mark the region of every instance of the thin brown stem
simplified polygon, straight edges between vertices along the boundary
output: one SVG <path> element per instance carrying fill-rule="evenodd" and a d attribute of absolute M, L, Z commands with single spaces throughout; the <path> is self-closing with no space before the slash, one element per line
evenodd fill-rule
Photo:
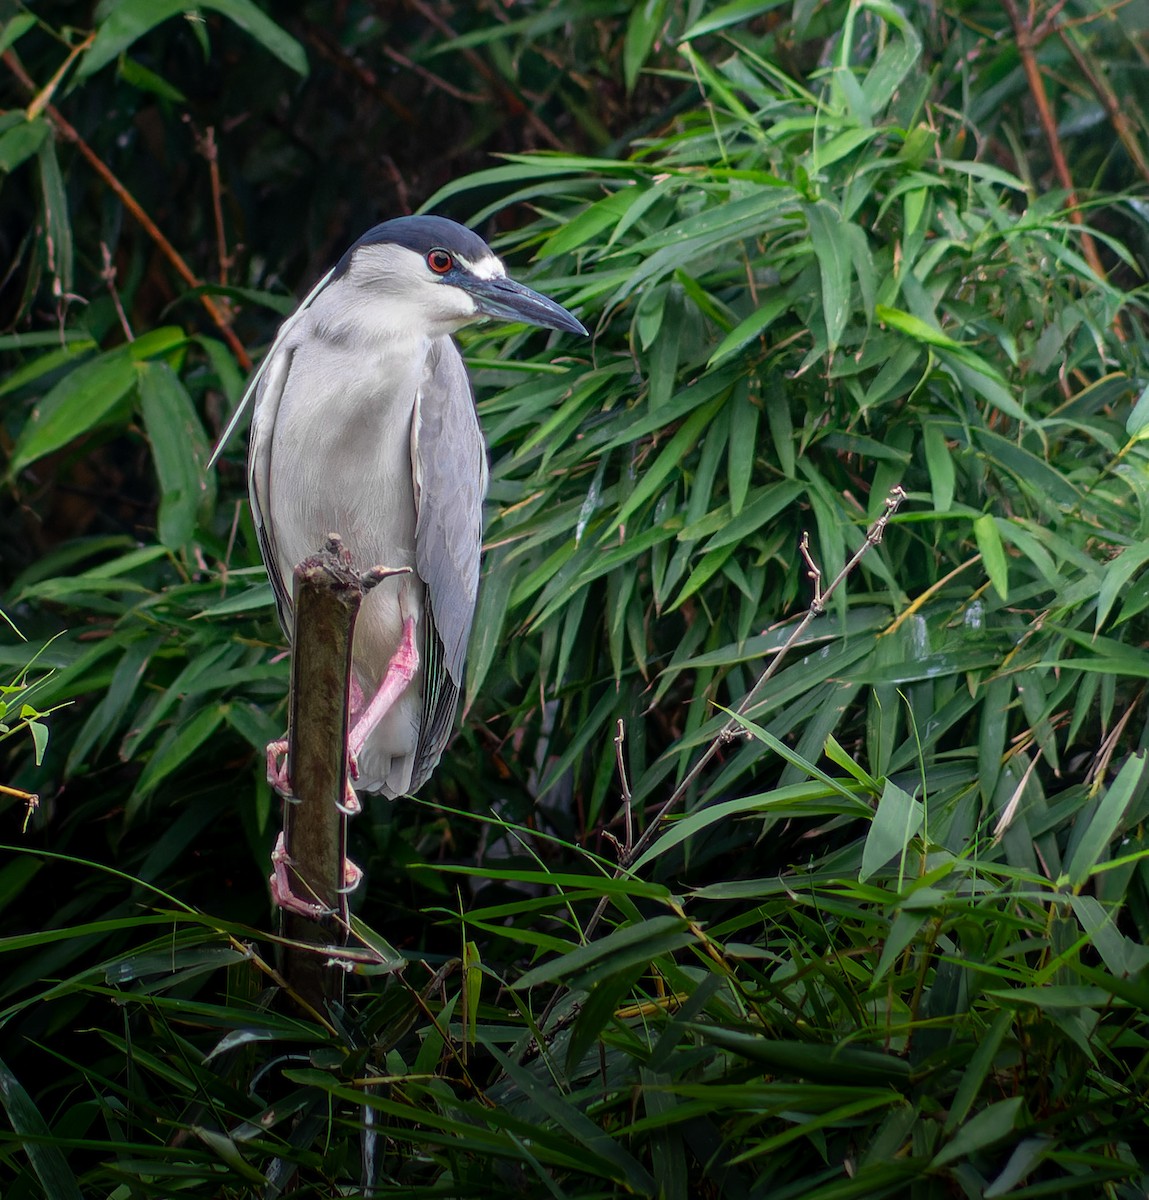
<path fill-rule="evenodd" d="M 189 287 L 198 288 L 203 285 L 183 258 L 131 193 L 53 104 L 48 103 L 43 106 L 44 114 L 58 137 L 72 144 L 153 241 L 177 273 Z M 249 370 L 252 364 L 248 353 L 229 325 L 227 315 L 211 296 L 203 294 L 198 297 L 243 370 Z M 32 95 L 36 95 L 36 88 L 14 51 L 9 49 L 0 57 L 21 85 Z"/>
<path fill-rule="evenodd" d="M 1106 273 L 1095 241 L 1085 226 L 1074 184 L 1036 54 L 1038 48 L 1046 36 L 1055 29 L 1057 19 L 1065 0 L 1058 0 L 1039 23 L 1036 19 L 1035 4 L 1030 4 L 1028 14 L 1023 18 L 1016 0 L 1003 0 L 1005 9 L 1013 26 L 1019 54 L 1027 81 L 1049 149 L 1055 175 L 1067 194 L 1066 205 L 1071 223 L 1082 227 L 1080 235 L 1083 255 L 1098 278 L 1104 280 Z"/>
<path fill-rule="evenodd" d="M 219 282 L 224 286 L 228 285 L 230 269 L 233 261 L 228 248 L 223 215 L 222 198 L 222 186 L 219 165 L 219 157 L 214 128 L 210 125 L 199 139 L 199 147 L 208 164 L 213 207 L 213 219 L 215 224 L 219 270 Z"/>
<path fill-rule="evenodd" d="M 124 309 L 121 300 L 116 284 L 116 269 L 108 245 L 101 241 L 100 245 L 103 263 L 101 272 L 101 276 L 107 287 L 119 320 L 121 327 L 128 342 L 133 342 L 135 338 Z"/>
<path fill-rule="evenodd" d="M 767 683 L 777 672 L 789 651 L 796 645 L 815 618 L 825 609 L 825 605 L 870 550 L 881 542 L 886 526 L 905 498 L 905 491 L 899 486 L 891 491 L 885 502 L 885 510 L 870 527 L 862 544 L 822 594 L 817 596 L 790 635 L 723 727 L 678 786 L 660 812 L 658 820 L 649 826 L 634 845 L 629 861 L 636 860 L 661 830 L 667 818 L 676 811 L 699 776 L 723 744 L 738 733 L 742 726 L 738 718 L 746 716 L 761 695 Z M 596 922 L 592 922 L 586 933 L 588 939 Z"/>

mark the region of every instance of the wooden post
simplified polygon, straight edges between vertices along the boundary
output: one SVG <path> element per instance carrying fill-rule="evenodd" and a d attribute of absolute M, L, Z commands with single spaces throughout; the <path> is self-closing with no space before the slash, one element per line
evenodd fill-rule
<path fill-rule="evenodd" d="M 294 621 L 288 739 L 288 773 L 294 797 L 284 803 L 284 839 L 291 889 L 296 896 L 319 904 L 330 913 L 314 919 L 287 911 L 282 913 L 284 933 L 298 945 L 285 948 L 283 976 L 303 1000 L 320 1012 L 343 1002 L 345 974 L 339 967 L 325 965 L 324 947 L 346 945 L 348 911 L 344 883 L 347 818 L 340 808 L 347 794 L 347 755 L 349 683 L 354 625 L 364 593 L 363 582 L 338 538 L 333 535 L 324 551 L 300 563 L 294 571 Z"/>

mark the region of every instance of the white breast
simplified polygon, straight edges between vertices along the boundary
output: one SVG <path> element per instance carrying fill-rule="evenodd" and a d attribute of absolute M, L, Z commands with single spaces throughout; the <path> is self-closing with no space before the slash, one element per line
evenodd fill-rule
<path fill-rule="evenodd" d="M 429 345 L 425 339 L 343 338 L 322 327 L 325 315 L 319 305 L 302 322 L 282 351 L 291 354 L 290 366 L 273 424 L 266 518 L 273 531 L 279 569 L 289 591 L 294 565 L 322 548 L 330 532 L 339 534 L 360 571 L 376 566 L 411 568 L 411 574 L 387 580 L 366 595 L 357 623 L 353 651 L 354 675 L 366 700 L 373 695 L 400 640 L 404 618 L 411 616 L 421 622 L 425 586 L 415 573 L 415 504 L 410 443 L 411 419 Z M 420 671 L 360 754 L 358 787 L 395 796 L 408 790 L 421 717 L 422 675 Z"/>

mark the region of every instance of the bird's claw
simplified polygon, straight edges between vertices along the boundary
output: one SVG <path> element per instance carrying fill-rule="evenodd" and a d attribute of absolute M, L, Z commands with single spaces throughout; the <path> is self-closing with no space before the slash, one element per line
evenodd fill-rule
<path fill-rule="evenodd" d="M 289 745 L 287 739 L 279 739 L 268 743 L 266 748 L 267 776 L 268 783 L 279 795 L 288 800 L 294 800 L 287 768 L 287 757 Z"/>
<path fill-rule="evenodd" d="M 346 783 L 346 789 L 343 802 L 336 804 L 337 809 L 346 816 L 356 816 L 362 811 L 359 799 L 349 778 Z"/>
<path fill-rule="evenodd" d="M 360 585 L 364 592 L 371 590 L 386 579 L 399 575 L 410 575 L 413 569 L 407 566 L 395 568 L 377 565 L 360 574 Z"/>
<path fill-rule="evenodd" d="M 273 868 L 269 881 L 273 903 L 286 911 L 312 919 L 318 919 L 331 915 L 334 910 L 315 902 L 306 900 L 296 894 L 291 885 L 289 869 L 293 861 L 287 852 L 284 833 L 280 832 L 271 856 Z"/>
<path fill-rule="evenodd" d="M 298 799 L 294 794 L 287 768 L 288 743 L 285 738 L 270 742 L 266 747 L 268 784 L 289 803 L 298 803 Z M 359 776 L 358 762 L 354 752 L 348 752 L 348 778 L 343 802 L 336 805 L 340 812 L 349 816 L 357 815 L 362 811 L 361 804 L 352 784 Z"/>
<path fill-rule="evenodd" d="M 340 894 L 346 894 L 355 890 L 359 885 L 363 877 L 363 870 L 349 859 L 345 858 L 343 871 L 344 877 L 343 885 L 339 890 Z"/>
<path fill-rule="evenodd" d="M 284 910 L 315 920 L 334 915 L 336 909 L 299 897 L 292 889 L 289 868 L 294 863 L 287 851 L 284 832 L 280 832 L 271 856 L 273 868 L 269 881 L 273 903 Z M 343 885 L 338 889 L 340 894 L 346 894 L 354 890 L 362 880 L 363 872 L 355 863 L 345 857 L 343 867 Z"/>

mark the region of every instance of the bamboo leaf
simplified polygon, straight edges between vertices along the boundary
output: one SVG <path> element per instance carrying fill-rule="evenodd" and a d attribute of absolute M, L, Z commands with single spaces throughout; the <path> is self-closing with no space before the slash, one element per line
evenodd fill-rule
<path fill-rule="evenodd" d="M 113 3 L 103 5 L 95 39 L 80 65 L 80 76 L 93 74 L 118 56 L 154 27 L 173 17 L 187 15 L 188 7 L 184 0 L 117 0 Z M 306 55 L 300 43 L 269 18 L 250 0 L 198 0 L 201 7 L 219 12 L 241 28 L 287 66 L 303 76 L 308 72 Z"/>
<path fill-rule="evenodd" d="M 831 352 L 837 348 L 850 313 L 851 247 L 845 221 L 827 202 L 820 202 L 807 208 L 807 217 L 813 249 L 818 262 L 821 284 L 823 313 L 825 318 L 828 346 Z"/>
<path fill-rule="evenodd" d="M 23 1149 L 46 1196 L 54 1200 L 82 1200 L 82 1193 L 61 1149 L 51 1141 L 51 1131 L 26 1091 L 4 1062 L 0 1059 L 0 1098 L 16 1138 L 25 1139 Z"/>
<path fill-rule="evenodd" d="M 925 815 L 923 805 L 891 781 L 887 780 L 868 832 L 863 850 L 860 880 L 865 881 L 892 860 L 907 853 L 912 840 L 922 826 Z"/>
<path fill-rule="evenodd" d="M 190 398 L 175 374 L 165 362 L 144 363 L 139 370 L 139 394 L 144 423 L 151 445 L 161 492 L 158 526 L 159 539 L 171 549 L 177 550 L 193 539 L 200 509 L 210 509 L 214 501 L 216 473 L 206 470 L 212 449 Z"/>
<path fill-rule="evenodd" d="M 185 342 L 184 333 L 177 328 L 169 327 L 152 331 L 126 346 L 105 353 L 94 360 L 74 368 L 40 402 L 21 432 L 13 451 L 10 473 L 14 475 L 46 455 L 68 444 L 97 426 L 135 387 L 137 380 L 136 363 L 171 351 Z"/>
<path fill-rule="evenodd" d="M 1144 754 L 1134 754 L 1127 759 L 1114 781 L 1106 790 L 1093 817 L 1086 825 L 1084 835 L 1076 846 L 1065 869 L 1071 886 L 1077 891 L 1083 887 L 1105 855 L 1135 794 L 1143 785 L 1148 760 Z"/>
<path fill-rule="evenodd" d="M 1009 567 L 996 517 L 986 513 L 974 521 L 974 532 L 986 571 L 993 586 L 998 595 L 1003 601 L 1008 600 L 1009 592 Z"/>

